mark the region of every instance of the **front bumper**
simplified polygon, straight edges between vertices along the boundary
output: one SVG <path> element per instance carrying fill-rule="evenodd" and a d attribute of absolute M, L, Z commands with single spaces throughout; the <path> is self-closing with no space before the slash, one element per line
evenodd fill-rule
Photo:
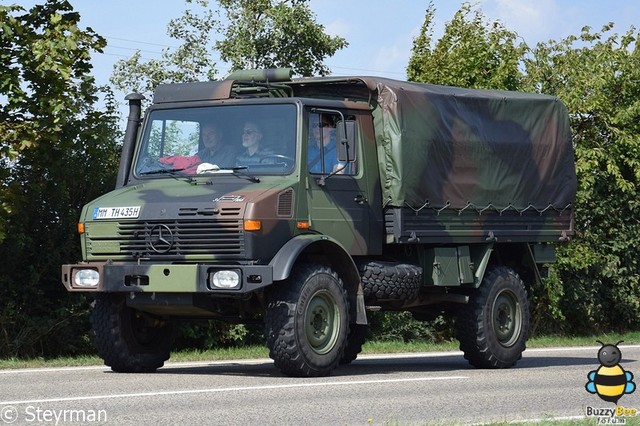
<path fill-rule="evenodd" d="M 140 292 L 179 293 L 206 293 L 210 294 L 221 293 L 249 293 L 271 284 L 273 280 L 273 268 L 269 265 L 170 264 L 142 264 L 99 262 L 86 262 L 88 263 L 68 264 L 62 266 L 62 283 L 70 292 Z M 238 286 L 218 288 L 213 277 L 217 271 L 235 271 L 238 275 Z M 98 278 L 95 285 L 89 285 L 76 278 L 78 272 L 87 270 L 96 271 Z"/>

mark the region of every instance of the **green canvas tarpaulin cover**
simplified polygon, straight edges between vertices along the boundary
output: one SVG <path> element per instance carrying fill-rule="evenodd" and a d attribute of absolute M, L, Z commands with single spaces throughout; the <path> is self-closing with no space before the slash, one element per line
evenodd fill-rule
<path fill-rule="evenodd" d="M 477 90 L 404 82 L 381 78 L 362 78 L 374 95 L 374 120 L 384 201 L 389 206 L 420 208 L 483 209 L 487 208 L 525 210 L 568 209 L 574 200 L 577 187 L 568 113 L 565 107 L 557 98 L 543 95 L 491 90 Z"/>

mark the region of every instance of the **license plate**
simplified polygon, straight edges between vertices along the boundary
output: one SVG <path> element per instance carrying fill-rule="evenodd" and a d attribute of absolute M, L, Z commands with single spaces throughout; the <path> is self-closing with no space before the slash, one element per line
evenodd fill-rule
<path fill-rule="evenodd" d="M 138 217 L 142 206 L 132 206 L 130 207 L 98 207 L 94 209 L 93 214 L 93 220 L 110 219 L 135 218 Z"/>

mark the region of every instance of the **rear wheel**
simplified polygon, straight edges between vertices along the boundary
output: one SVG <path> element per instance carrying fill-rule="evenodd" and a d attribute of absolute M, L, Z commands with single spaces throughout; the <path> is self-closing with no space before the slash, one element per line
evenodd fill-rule
<path fill-rule="evenodd" d="M 305 264 L 295 267 L 289 279 L 273 288 L 268 292 L 268 302 L 265 320 L 265 334 L 270 357 L 274 360 L 275 365 L 284 373 L 291 376 L 326 376 L 339 364 L 346 344 L 349 324 L 348 303 L 345 290 L 339 277 L 330 267 L 318 265 Z"/>
<path fill-rule="evenodd" d="M 175 335 L 176 328 L 174 323 L 157 317 L 153 317 L 128 307 L 122 295 L 108 294 L 100 294 L 96 297 L 90 317 L 92 326 L 91 333 L 99 355 L 103 358 L 105 365 L 110 366 L 113 371 L 120 372 L 152 372 L 163 366 L 164 362 L 169 358 Z"/>
<path fill-rule="evenodd" d="M 496 267 L 488 272 L 481 285 L 471 297 L 468 305 L 461 310 L 458 317 L 456 334 L 465 357 L 471 365 L 481 368 L 504 368 L 512 366 L 520 359 L 526 346 L 530 318 L 529 307 L 526 289 L 521 279 L 510 267 Z"/>

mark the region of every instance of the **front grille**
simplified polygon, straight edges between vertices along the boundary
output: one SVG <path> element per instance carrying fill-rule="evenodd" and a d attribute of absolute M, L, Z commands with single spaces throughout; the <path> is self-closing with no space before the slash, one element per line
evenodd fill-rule
<path fill-rule="evenodd" d="M 242 220 L 189 220 L 124 222 L 117 224 L 117 236 L 109 237 L 102 236 L 96 237 L 87 236 L 87 248 L 90 258 L 94 259 L 125 258 L 145 258 L 169 260 L 180 260 L 187 256 L 197 256 L 209 259 L 238 259 L 243 258 L 245 253 Z"/>

